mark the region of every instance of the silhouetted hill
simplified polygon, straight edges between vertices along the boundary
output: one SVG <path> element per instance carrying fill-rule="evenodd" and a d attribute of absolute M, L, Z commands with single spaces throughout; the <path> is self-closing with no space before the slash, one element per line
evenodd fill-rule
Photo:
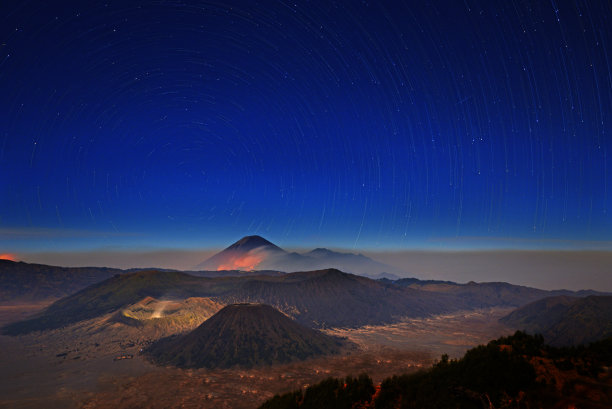
<path fill-rule="evenodd" d="M 99 283 L 118 274 L 126 274 L 152 270 L 171 273 L 180 271 L 172 269 L 146 268 L 132 268 L 124 270 L 114 268 L 98 267 L 63 267 L 12 261 L 0 259 L 0 302 L 18 299 L 22 301 L 39 300 L 52 297 L 59 298 L 73 294 L 93 284 Z M 282 272 L 269 270 L 257 271 L 249 271 L 229 270 L 227 271 L 186 271 L 182 273 L 204 277 L 256 276 L 265 275 L 282 275 Z"/>
<path fill-rule="evenodd" d="M 455 285 L 461 285 L 455 282 L 439 280 L 424 280 L 416 278 L 403 278 L 395 280 L 394 281 L 395 284 L 400 286 L 418 288 L 425 287 L 438 284 Z"/>
<path fill-rule="evenodd" d="M 503 282 L 487 282 L 481 283 L 471 282 L 464 284 L 460 284 L 450 281 L 428 280 L 421 280 L 414 278 L 404 278 L 393 282 L 395 285 L 430 292 L 441 294 L 449 294 L 457 296 L 464 300 L 468 304 L 470 308 L 483 308 L 501 305 L 519 307 L 543 298 L 562 295 L 567 296 L 585 297 L 589 295 L 600 295 L 604 293 L 588 290 L 577 291 L 561 290 L 550 291 L 524 286 L 511 284 Z"/>
<path fill-rule="evenodd" d="M 595 341 L 612 336 L 612 296 L 590 296 L 583 298 L 579 298 L 563 296 L 544 298 L 520 308 L 500 320 L 506 325 L 532 333 L 541 333 L 549 344 L 559 346 L 579 345 Z"/>
<path fill-rule="evenodd" d="M 389 285 L 363 277 L 345 273 L 335 269 L 286 274 L 279 280 L 270 280 L 254 279 L 246 281 L 235 290 L 221 297 L 225 302 L 253 302 L 270 304 L 286 312 L 305 325 L 317 327 L 352 326 L 390 322 L 402 316 L 422 316 L 450 311 L 456 309 L 465 308 L 463 301 L 452 296 L 440 295 L 409 289 L 404 289 Z"/>
<path fill-rule="evenodd" d="M 577 297 L 563 296 L 553 296 L 544 298 L 526 305 L 515 310 L 507 316 L 503 317 L 500 321 L 510 326 L 520 329 L 526 330 L 531 333 L 542 333 L 553 324 L 561 320 L 571 304 L 577 300 Z"/>
<path fill-rule="evenodd" d="M 612 338 L 581 348 L 559 349 L 545 345 L 541 337 L 518 332 L 512 336 L 500 338 L 467 351 L 463 358 L 450 361 L 446 355 L 430 369 L 411 374 L 398 375 L 385 379 L 379 387 L 374 387 L 371 379 L 365 373 L 356 379 L 349 377 L 342 379 L 329 378 L 306 389 L 275 396 L 261 405 L 259 409 L 371 408 L 382 409 L 411 408 L 417 409 L 460 408 L 471 409 L 494 408 L 607 408 L 612 406 L 612 376 L 606 368 L 612 365 Z"/>
<path fill-rule="evenodd" d="M 7 301 L 15 299 L 33 300 L 54 297 L 63 297 L 96 283 L 123 272 L 122 270 L 102 267 L 80 267 L 76 268 L 52 266 L 39 264 L 33 264 L 22 262 L 15 262 L 7 260 L 0 260 L 0 301 Z"/>
<path fill-rule="evenodd" d="M 370 274 L 361 274 L 369 278 L 376 280 L 381 280 L 384 282 L 390 282 L 401 279 L 400 278 L 400 277 L 393 273 L 381 272 L 382 273 Z"/>
<path fill-rule="evenodd" d="M 398 277 L 386 272 L 396 270 L 388 265 L 376 261 L 362 254 L 344 253 L 331 250 L 324 248 L 318 248 L 303 254 L 304 257 L 310 258 L 316 260 L 316 263 L 312 263 L 312 267 L 307 267 L 308 269 L 323 268 L 336 268 L 344 271 L 356 273 L 367 276 L 371 278 L 382 278 L 381 275 L 385 274 L 389 277 Z"/>
<path fill-rule="evenodd" d="M 197 271 L 182 271 L 184 273 L 200 277 L 216 278 L 223 277 L 232 277 L 265 276 L 279 276 L 285 274 L 284 272 L 272 270 L 257 270 L 253 271 L 233 270 L 220 270 L 216 271 L 204 270 Z"/>
<path fill-rule="evenodd" d="M 193 368 L 205 367 L 210 368 L 248 367 L 277 364 L 306 359 L 316 356 L 339 353 L 342 345 L 340 341 L 297 323 L 272 307 L 264 304 L 233 304 L 225 307 L 190 333 L 161 340 L 152 346 L 147 352 L 156 362 L 166 365 Z"/>

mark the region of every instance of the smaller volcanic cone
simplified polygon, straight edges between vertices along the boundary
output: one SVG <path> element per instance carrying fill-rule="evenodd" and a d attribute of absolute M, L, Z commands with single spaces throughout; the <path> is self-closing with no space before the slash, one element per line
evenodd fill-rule
<path fill-rule="evenodd" d="M 209 368 L 250 367 L 262 365 L 271 365 L 306 359 L 316 356 L 339 353 L 343 344 L 342 341 L 301 325 L 286 316 L 271 306 L 262 304 L 233 304 L 225 307 L 190 333 L 161 340 L 156 343 L 147 351 L 154 360 L 163 365 L 169 364 L 181 367 L 194 368 L 204 367 Z"/>

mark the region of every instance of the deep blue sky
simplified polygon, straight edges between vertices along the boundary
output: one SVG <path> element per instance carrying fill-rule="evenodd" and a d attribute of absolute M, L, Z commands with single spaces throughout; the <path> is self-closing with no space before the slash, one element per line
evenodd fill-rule
<path fill-rule="evenodd" d="M 612 239 L 611 201 L 612 173 L 612 10 L 608 1 L 512 1 L 506 0 L 409 2 L 153 1 L 5 1 L 0 2 L 0 246 L 7 251 L 75 250 L 102 247 L 221 247 L 247 234 L 260 234 L 284 246 L 331 246 L 351 248 L 397 248 L 447 246 L 607 247 Z"/>

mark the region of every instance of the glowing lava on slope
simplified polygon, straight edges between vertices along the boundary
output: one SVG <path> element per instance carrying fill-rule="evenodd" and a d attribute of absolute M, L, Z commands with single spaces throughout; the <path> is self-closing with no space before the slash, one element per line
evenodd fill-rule
<path fill-rule="evenodd" d="M 248 270 L 246 271 L 254 270 L 265 258 L 265 253 L 256 249 L 250 251 L 245 255 L 229 259 L 229 262 L 218 266 L 216 271 L 225 270 Z"/>
<path fill-rule="evenodd" d="M 16 255 L 7 253 L 3 254 L 0 254 L 0 260 L 7 260 L 16 262 L 17 260 L 17 259 Z"/>

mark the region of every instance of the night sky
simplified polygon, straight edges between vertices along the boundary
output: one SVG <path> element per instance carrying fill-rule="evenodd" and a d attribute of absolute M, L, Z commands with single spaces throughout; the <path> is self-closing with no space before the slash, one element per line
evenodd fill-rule
<path fill-rule="evenodd" d="M 608 1 L 566 1 L 456 0 L 425 2 L 294 1 L 43 1 L 7 0 L 0 2 L 0 252 L 91 250 L 99 248 L 187 248 L 222 247 L 247 234 L 260 234 L 282 246 L 388 249 L 419 248 L 611 248 L 612 132 L 612 4 Z"/>

